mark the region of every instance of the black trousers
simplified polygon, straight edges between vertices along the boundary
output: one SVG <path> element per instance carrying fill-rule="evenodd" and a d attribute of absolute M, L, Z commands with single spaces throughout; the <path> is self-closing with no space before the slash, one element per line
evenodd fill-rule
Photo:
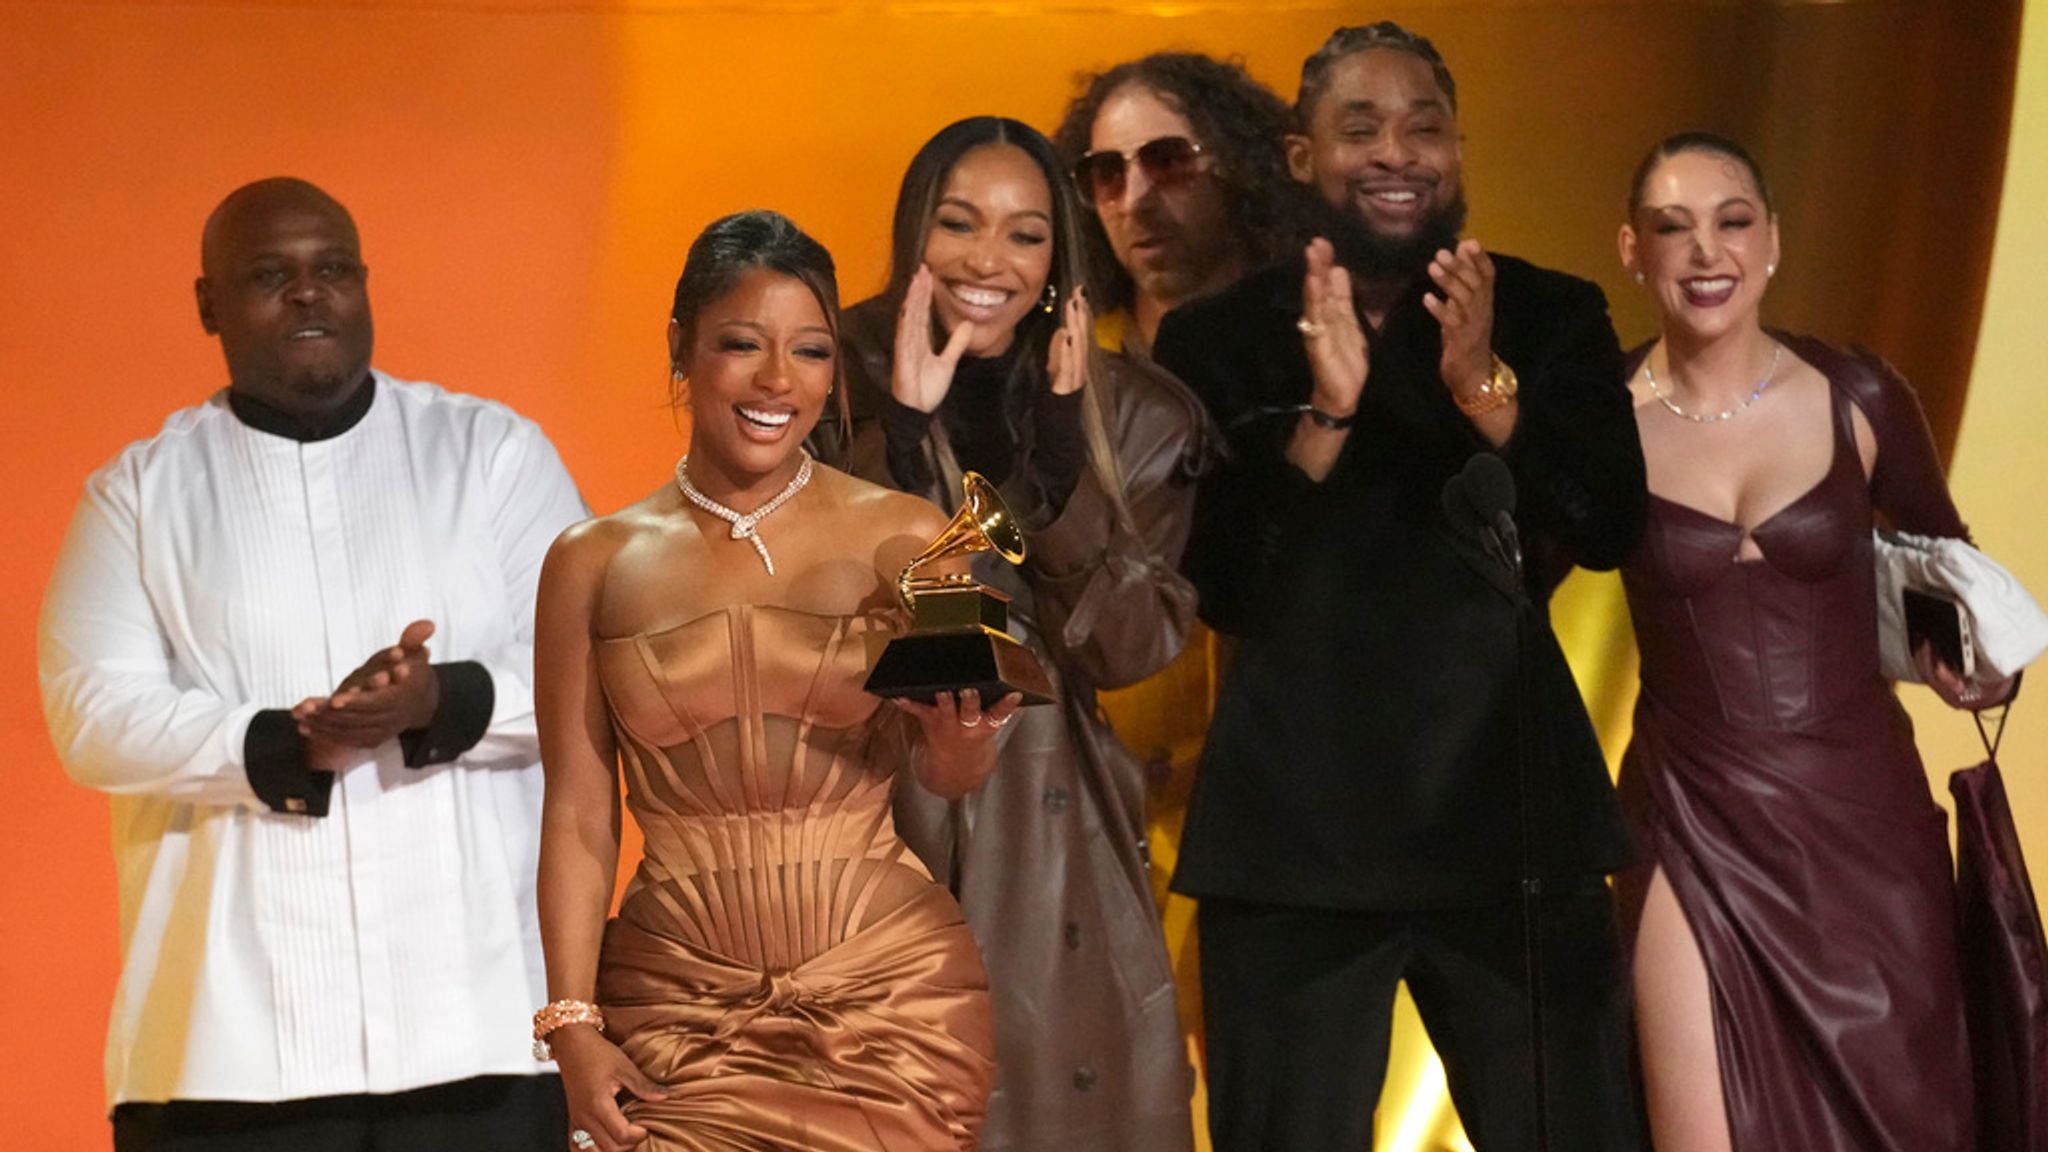
<path fill-rule="evenodd" d="M 1386 1071 L 1395 988 L 1404 979 L 1444 1066 L 1452 1099 L 1477 1152 L 1519 1152 L 1537 1147 L 1533 1059 L 1520 903 L 1453 910 L 1370 912 L 1329 911 L 1204 898 L 1198 908 L 1212 1140 L 1216 1152 L 1371 1152 L 1374 1115 Z M 1630 1015 L 1610 892 L 1593 879 L 1580 890 L 1543 899 L 1541 917 L 1549 1148 L 1556 1152 L 1630 1152 L 1645 1147 L 1630 1045 Z"/>
<path fill-rule="evenodd" d="M 554 1075 L 481 1077 L 394 1094 L 325 1097 L 270 1103 L 199 1101 L 119 1105 L 113 1112 L 114 1152 L 561 1152 L 568 1147 L 566 1110 L 560 1078 Z"/>

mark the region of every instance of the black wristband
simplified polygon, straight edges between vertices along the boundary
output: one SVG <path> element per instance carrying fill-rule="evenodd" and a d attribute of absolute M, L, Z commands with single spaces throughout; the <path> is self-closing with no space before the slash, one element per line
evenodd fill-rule
<path fill-rule="evenodd" d="M 1356 413 L 1340 416 L 1327 413 L 1311 404 L 1299 405 L 1299 411 L 1319 427 L 1330 430 L 1345 430 L 1352 426 L 1356 418 Z"/>

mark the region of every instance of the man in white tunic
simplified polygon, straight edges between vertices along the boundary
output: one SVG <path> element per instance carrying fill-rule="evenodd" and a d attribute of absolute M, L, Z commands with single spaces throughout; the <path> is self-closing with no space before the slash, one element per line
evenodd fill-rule
<path fill-rule="evenodd" d="M 586 511 L 558 456 L 536 426 L 501 405 L 371 370 L 372 325 L 357 231 L 345 208 L 306 182 L 274 178 L 237 189 L 207 220 L 196 291 L 201 325 L 222 342 L 230 384 L 202 404 L 174 413 L 155 437 L 132 444 L 88 480 L 42 608 L 38 667 L 46 715 L 62 763 L 77 782 L 111 794 L 124 966 L 114 1002 L 105 1068 L 117 1152 L 559 1149 L 565 1145 L 559 1082 L 530 1056 L 528 1021 L 545 992 L 533 897 L 541 791 L 530 683 L 534 588 L 548 543 Z"/>

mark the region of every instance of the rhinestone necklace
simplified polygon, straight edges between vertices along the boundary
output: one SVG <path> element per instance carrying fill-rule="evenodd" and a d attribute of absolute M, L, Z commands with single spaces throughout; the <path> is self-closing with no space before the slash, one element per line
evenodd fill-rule
<path fill-rule="evenodd" d="M 1673 401 L 1657 380 L 1650 365 L 1650 357 L 1645 357 L 1643 367 L 1645 377 L 1654 397 L 1671 413 L 1694 423 L 1705 424 L 1728 420 L 1740 414 L 1758 400 L 1772 382 L 1779 363 L 1783 345 L 1774 342 L 1774 350 L 1769 368 L 1747 398 L 1730 408 L 1711 414 L 1696 414 L 1687 412 Z"/>
<path fill-rule="evenodd" d="M 682 495 L 699 508 L 731 524 L 730 539 L 747 540 L 756 549 L 769 575 L 775 574 L 775 567 L 767 547 L 757 531 L 757 525 L 798 493 L 810 480 L 812 473 L 812 458 L 800 450 L 802 461 L 796 474 L 783 490 L 751 513 L 741 514 L 706 496 L 691 483 L 687 470 L 688 454 L 680 459 L 675 469 L 676 483 Z"/>

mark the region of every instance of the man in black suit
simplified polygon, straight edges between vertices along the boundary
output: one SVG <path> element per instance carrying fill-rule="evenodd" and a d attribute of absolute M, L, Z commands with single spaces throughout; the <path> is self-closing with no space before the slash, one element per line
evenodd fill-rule
<path fill-rule="evenodd" d="M 1304 66 L 1289 170 L 1329 211 L 1305 257 L 1167 315 L 1154 353 L 1199 393 L 1232 443 L 1230 465 L 1207 479 L 1186 561 L 1211 625 L 1239 637 L 1205 750 L 1173 887 L 1199 899 L 1212 1130 L 1218 1152 L 1355 1152 L 1370 1147 L 1396 985 L 1405 979 L 1444 1062 L 1453 1099 L 1480 1152 L 1537 1147 L 1583 1152 L 1638 1146 L 1635 1098 L 1628 1067 L 1626 993 L 1605 877 L 1629 852 L 1598 746 L 1542 606 L 1566 566 L 1615 567 L 1638 538 L 1645 502 L 1643 463 L 1615 337 L 1598 287 L 1459 240 L 1464 214 L 1454 81 L 1430 42 L 1385 23 L 1339 30 Z M 1477 453 L 1498 453 L 1514 481 L 1513 528 L 1494 515 L 1508 485 L 1447 485 Z"/>

